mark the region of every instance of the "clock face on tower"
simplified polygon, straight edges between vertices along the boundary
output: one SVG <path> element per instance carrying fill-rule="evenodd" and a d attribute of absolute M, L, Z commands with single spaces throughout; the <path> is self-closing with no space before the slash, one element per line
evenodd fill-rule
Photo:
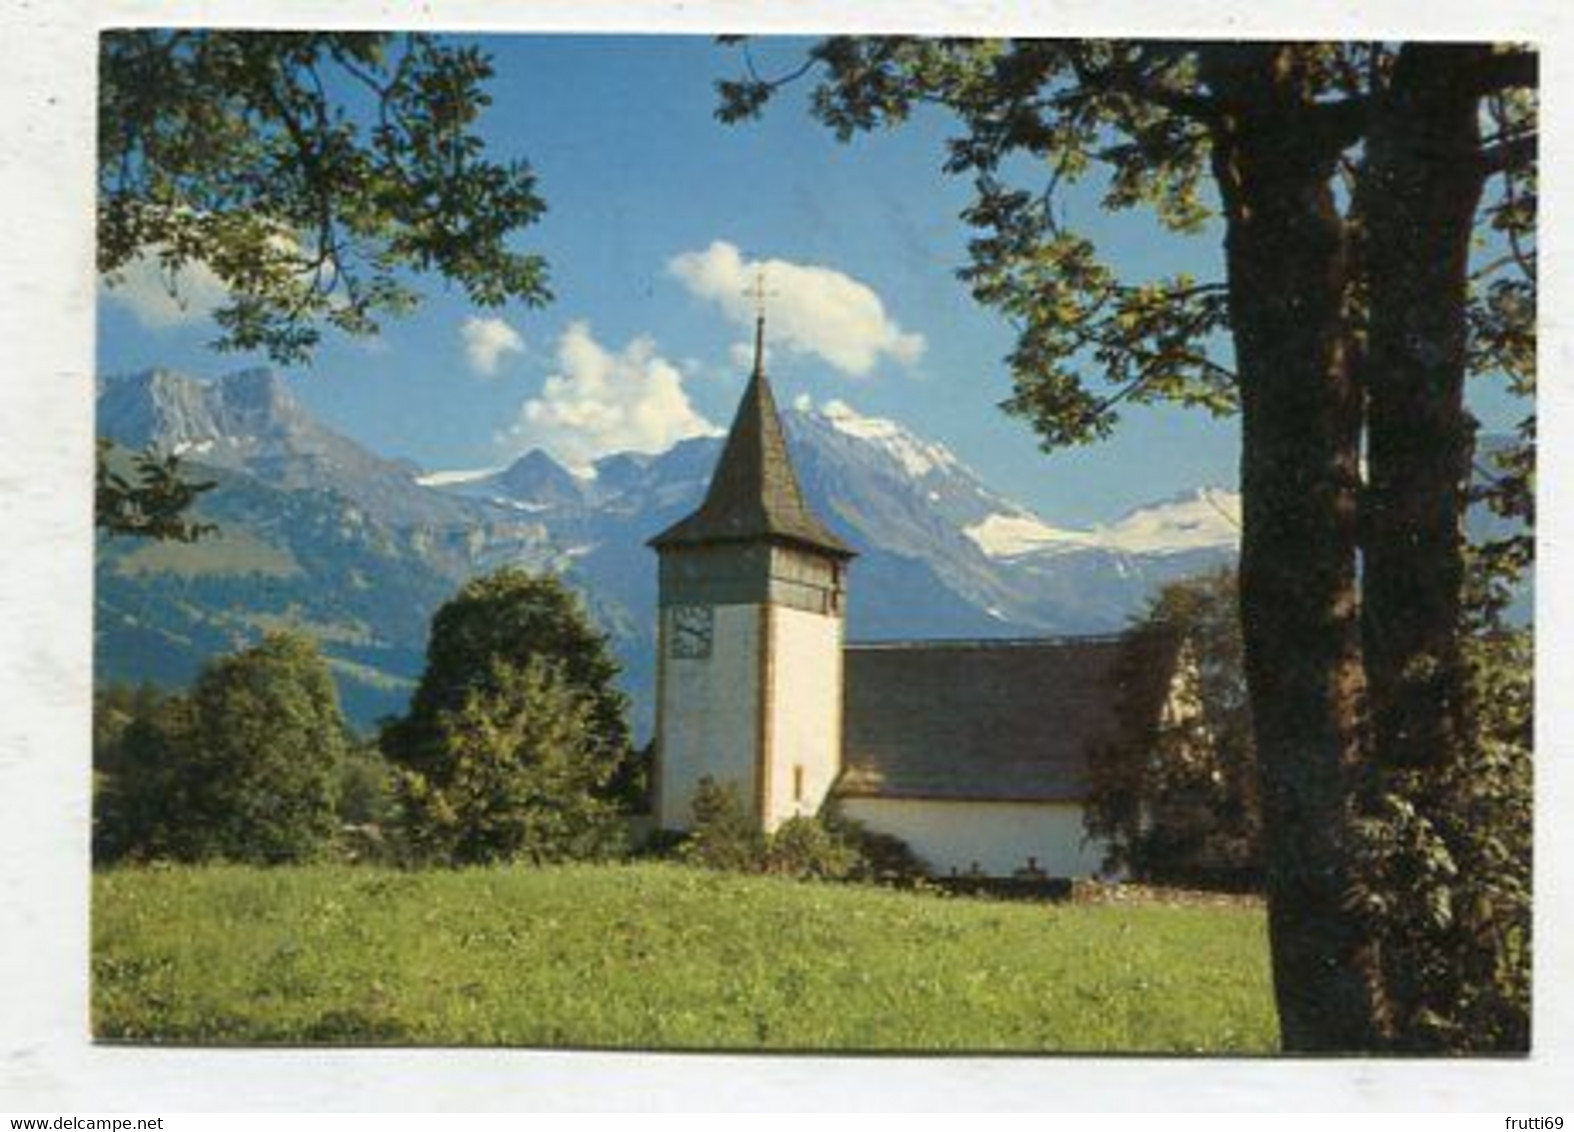
<path fill-rule="evenodd" d="M 708 658 L 711 654 L 714 630 L 714 612 L 711 607 L 700 605 L 676 605 L 671 608 L 670 637 L 669 654 L 675 658 L 698 659 Z"/>

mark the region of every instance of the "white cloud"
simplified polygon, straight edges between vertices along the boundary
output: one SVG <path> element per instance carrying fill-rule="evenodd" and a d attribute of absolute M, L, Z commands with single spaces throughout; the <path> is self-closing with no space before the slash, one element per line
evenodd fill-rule
<path fill-rule="evenodd" d="M 557 346 L 557 372 L 547 377 L 540 395 L 525 402 L 509 434 L 515 440 L 546 449 L 567 465 L 581 470 L 599 457 L 619 451 L 661 452 L 687 437 L 718 433 L 718 429 L 692 407 L 684 388 L 678 367 L 656 354 L 654 343 L 647 337 L 637 337 L 616 353 L 596 342 L 587 323 L 575 321 L 563 334 Z"/>
<path fill-rule="evenodd" d="M 471 316 L 466 319 L 460 331 L 468 363 L 474 372 L 489 377 L 496 375 L 503 354 L 524 352 L 524 342 L 519 333 L 502 318 L 482 318 Z"/>
<path fill-rule="evenodd" d="M 866 376 L 883 356 L 909 367 L 923 354 L 926 344 L 922 334 L 906 332 L 888 315 L 878 295 L 867 285 L 830 268 L 778 260 L 746 261 L 736 246 L 718 240 L 703 251 L 685 252 L 669 260 L 668 269 L 694 295 L 717 303 L 730 322 L 752 327 L 755 307 L 749 293 L 763 267 L 767 297 L 767 331 L 773 342 L 792 352 L 816 355 L 846 375 Z"/>
<path fill-rule="evenodd" d="M 161 268 L 156 251 L 143 251 L 121 270 L 119 282 L 103 284 L 102 292 L 109 301 L 125 308 L 146 328 L 159 330 L 205 321 L 228 297 L 227 288 L 215 273 L 202 261 L 189 262 L 172 277 Z"/>

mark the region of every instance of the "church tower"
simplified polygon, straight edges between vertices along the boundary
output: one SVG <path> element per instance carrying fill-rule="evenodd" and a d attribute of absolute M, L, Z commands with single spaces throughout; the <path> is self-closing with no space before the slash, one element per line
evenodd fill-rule
<path fill-rule="evenodd" d="M 659 557 L 656 815 L 663 829 L 685 829 L 691 824 L 693 797 L 702 777 L 733 784 L 766 832 L 793 816 L 816 813 L 840 770 L 845 576 L 852 552 L 809 511 L 792 467 L 774 397 L 763 371 L 763 312 L 757 317 L 754 368 L 701 507 L 649 541 Z"/>

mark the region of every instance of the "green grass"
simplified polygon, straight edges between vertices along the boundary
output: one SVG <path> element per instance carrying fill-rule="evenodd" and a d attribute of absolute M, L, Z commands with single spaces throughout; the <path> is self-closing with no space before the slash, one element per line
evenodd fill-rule
<path fill-rule="evenodd" d="M 407 872 L 341 867 L 260 870 L 236 867 L 119 869 L 94 878 L 93 1030 L 102 1039 L 207 1043 L 385 1043 L 787 1050 L 1273 1052 L 1275 1043 L 1263 916 L 1253 908 L 1007 904 L 711 873 L 672 866 L 643 865 Z"/>

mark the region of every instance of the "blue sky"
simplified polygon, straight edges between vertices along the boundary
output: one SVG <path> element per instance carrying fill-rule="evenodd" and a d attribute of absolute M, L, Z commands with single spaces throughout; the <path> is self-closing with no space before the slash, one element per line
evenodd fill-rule
<path fill-rule="evenodd" d="M 625 447 L 661 448 L 684 435 L 727 424 L 747 370 L 748 302 L 743 292 L 759 261 L 769 262 L 770 372 L 780 400 L 843 401 L 867 415 L 888 416 L 947 444 L 995 488 L 1062 524 L 1092 523 L 1199 483 L 1235 486 L 1238 437 L 1234 423 L 1180 410 L 1132 410 L 1116 437 L 1093 447 L 1043 454 L 1028 426 L 996 408 L 1008 392 L 1009 327 L 973 302 L 953 272 L 964 263 L 967 232 L 957 215 L 968 199 L 967 183 L 939 173 L 948 122 L 936 114 L 844 146 L 808 117 L 797 91 L 771 107 L 761 122 L 729 127 L 715 122 L 714 80 L 739 73 L 739 54 L 706 38 L 669 36 L 498 36 L 483 38 L 498 71 L 482 129 L 497 156 L 525 156 L 536 169 L 549 212 L 519 243 L 548 257 L 556 300 L 546 309 L 476 310 L 438 278 L 420 281 L 429 302 L 370 342 L 331 337 L 308 370 L 290 372 L 300 397 L 327 422 L 381 452 L 412 458 L 428 469 L 492 467 L 538 445 L 571 462 Z M 159 364 L 208 377 L 263 359 L 213 353 L 204 347 L 214 333 L 196 301 L 180 317 L 134 286 L 100 300 L 99 369 L 112 374 Z M 1143 214 L 1102 216 L 1087 195 L 1071 199 L 1071 222 L 1092 232 L 1130 278 L 1185 268 L 1200 278 L 1220 277 L 1218 235 L 1185 240 L 1165 236 Z M 801 44 L 759 41 L 753 50 L 763 72 L 785 69 Z"/>

